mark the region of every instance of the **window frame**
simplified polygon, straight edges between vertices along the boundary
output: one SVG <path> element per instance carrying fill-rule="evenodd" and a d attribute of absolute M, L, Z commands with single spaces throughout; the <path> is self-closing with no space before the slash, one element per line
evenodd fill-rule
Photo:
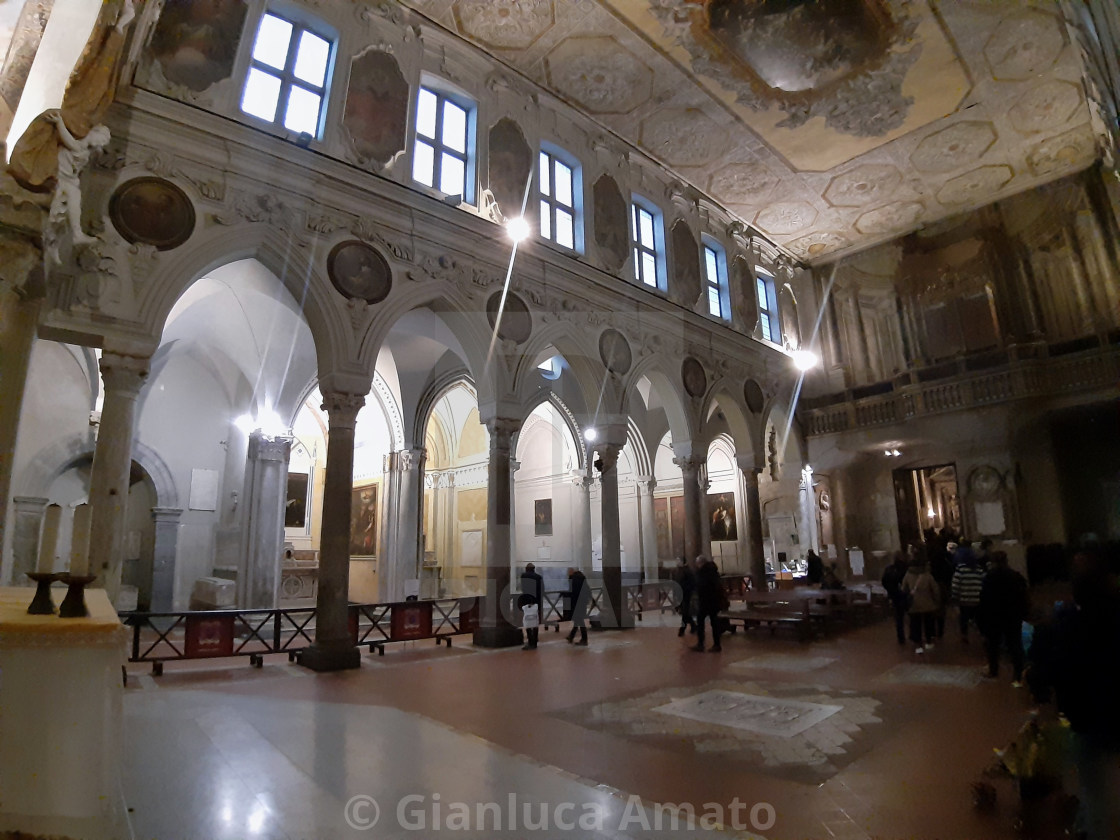
<path fill-rule="evenodd" d="M 632 194 L 630 205 L 630 249 L 634 264 L 634 282 L 640 286 L 666 293 L 668 281 L 665 260 L 666 249 L 665 244 L 664 219 L 661 210 L 651 201 L 637 194 Z M 653 247 L 646 244 L 640 240 L 640 215 L 644 212 L 650 216 L 654 242 Z M 645 254 L 652 255 L 654 262 L 654 282 L 650 283 L 645 276 L 644 261 L 639 258 Z"/>
<path fill-rule="evenodd" d="M 478 102 L 465 93 L 437 77 L 423 74 L 411 98 L 410 106 L 412 110 L 409 178 L 412 186 L 443 196 L 460 194 L 462 203 L 474 205 L 476 199 L 477 135 Z M 449 102 L 465 112 L 464 129 L 465 133 L 463 153 L 447 145 L 441 135 L 444 116 L 443 102 Z M 442 156 L 445 152 L 463 162 L 463 189 L 461 193 L 445 193 L 439 186 L 442 169 Z M 419 128 L 419 106 L 421 94 L 426 91 L 436 97 L 434 138 L 421 134 Z M 416 178 L 417 149 L 421 143 L 432 148 L 431 186 Z"/>
<path fill-rule="evenodd" d="M 776 283 L 775 277 L 764 269 L 755 267 L 755 287 L 759 313 L 759 327 L 762 339 L 778 346 L 782 346 L 782 333 Z"/>
<path fill-rule="evenodd" d="M 542 141 L 538 150 L 536 180 L 538 225 L 537 233 L 542 240 L 561 249 L 567 253 L 582 254 L 584 250 L 583 209 L 583 175 L 581 162 L 575 156 L 553 143 Z M 556 163 L 562 164 L 570 170 L 572 205 L 564 205 L 555 198 L 555 177 Z M 572 219 L 573 246 L 569 247 L 556 240 L 556 212 L 558 208 L 571 213 Z M 549 196 L 542 191 L 541 165 L 541 156 L 547 156 L 549 160 Z M 548 204 L 550 235 L 546 236 L 542 229 L 543 219 L 542 215 L 544 204 Z"/>
<path fill-rule="evenodd" d="M 731 320 L 730 295 L 726 249 L 711 236 L 704 233 L 701 237 L 701 268 L 705 283 L 705 296 L 708 301 L 708 316 L 727 322 Z M 716 278 L 709 273 L 707 255 L 709 251 L 714 255 Z M 719 312 L 713 312 L 711 308 L 712 296 L 714 290 L 718 298 Z"/>
<path fill-rule="evenodd" d="M 244 38 L 243 59 L 240 63 L 237 76 L 241 81 L 234 107 L 239 117 L 250 120 L 259 126 L 278 134 L 299 136 L 300 132 L 286 126 L 284 122 L 292 88 L 296 87 L 318 95 L 320 101 L 316 127 L 311 140 L 322 141 L 324 137 L 332 90 L 333 76 L 339 51 L 339 33 L 324 21 L 295 6 L 282 2 L 269 2 L 262 6 L 251 27 L 245 26 L 250 37 Z M 293 28 L 283 69 L 279 70 L 254 58 L 253 54 L 262 22 L 269 15 L 289 23 Z M 321 88 L 295 76 L 294 68 L 299 52 L 299 38 L 303 30 L 327 42 L 329 50 Z M 271 121 L 244 110 L 243 104 L 246 86 L 254 69 L 279 80 L 281 85 L 277 100 L 275 115 Z"/>

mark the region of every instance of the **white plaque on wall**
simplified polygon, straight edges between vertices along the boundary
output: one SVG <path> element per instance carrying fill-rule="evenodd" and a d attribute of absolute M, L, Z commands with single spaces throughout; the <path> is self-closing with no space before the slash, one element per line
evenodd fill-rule
<path fill-rule="evenodd" d="M 985 536 L 1002 534 L 1006 529 L 1002 501 L 990 501 L 988 502 L 975 502 L 974 507 L 976 522 L 976 528 L 979 535 Z"/>
<path fill-rule="evenodd" d="M 481 566 L 483 559 L 482 553 L 483 541 L 481 530 L 461 531 L 460 560 L 462 566 Z"/>
<path fill-rule="evenodd" d="M 191 510 L 213 511 L 217 510 L 218 492 L 218 472 L 214 470 L 195 468 L 192 472 L 189 506 Z"/>

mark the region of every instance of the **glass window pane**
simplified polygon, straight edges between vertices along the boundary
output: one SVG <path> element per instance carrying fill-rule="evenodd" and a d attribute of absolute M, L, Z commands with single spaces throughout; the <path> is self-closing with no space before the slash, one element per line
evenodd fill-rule
<path fill-rule="evenodd" d="M 297 78 L 317 87 L 322 87 L 324 83 L 330 49 L 330 42 L 306 30 L 301 33 L 298 46 L 296 60 L 293 72 Z"/>
<path fill-rule="evenodd" d="M 555 177 L 556 183 L 556 198 L 559 203 L 569 207 L 573 206 L 572 193 L 572 169 L 557 160 Z"/>
<path fill-rule="evenodd" d="M 449 195 L 458 194 L 464 194 L 465 172 L 464 161 L 446 152 L 441 155 L 440 170 L 440 182 L 439 189 L 444 193 Z"/>
<path fill-rule="evenodd" d="M 556 215 L 556 241 L 561 245 L 570 249 L 574 249 L 574 226 L 572 214 L 558 209 Z"/>
<path fill-rule="evenodd" d="M 644 282 L 651 286 L 657 286 L 657 282 L 656 263 L 654 255 L 648 252 L 642 252 L 642 261 L 643 265 L 642 269 Z"/>
<path fill-rule="evenodd" d="M 766 288 L 765 282 L 760 276 L 756 281 L 757 294 L 759 305 L 761 309 L 767 309 Z"/>
<path fill-rule="evenodd" d="M 241 104 L 242 111 L 249 114 L 271 122 L 275 119 L 281 84 L 280 78 L 251 67 L 247 78 Z"/>
<path fill-rule="evenodd" d="M 639 209 L 639 219 L 640 243 L 645 247 L 651 249 L 655 248 L 653 218 L 651 214 L 645 210 Z"/>
<path fill-rule="evenodd" d="M 551 189 L 550 168 L 549 164 L 550 158 L 546 153 L 541 152 L 539 156 L 539 191 L 541 195 L 547 196 L 551 196 Z"/>
<path fill-rule="evenodd" d="M 466 135 L 467 113 L 464 109 L 446 99 L 443 104 L 443 121 L 441 142 L 446 146 L 460 153 L 466 153 Z"/>
<path fill-rule="evenodd" d="M 418 96 L 417 107 L 416 128 L 418 135 L 435 139 L 437 98 L 431 91 L 421 88 Z"/>
<path fill-rule="evenodd" d="M 641 281 L 641 255 L 639 250 L 636 246 L 633 250 L 633 259 L 635 279 L 637 281 Z"/>
<path fill-rule="evenodd" d="M 540 233 L 543 238 L 548 239 L 552 238 L 551 228 L 550 207 L 547 201 L 540 200 Z"/>
<path fill-rule="evenodd" d="M 719 317 L 722 317 L 720 298 L 720 294 L 718 288 L 709 288 L 708 299 L 709 297 L 709 310 L 711 315 Z"/>
<path fill-rule="evenodd" d="M 269 66 L 282 70 L 286 65 L 287 58 L 293 27 L 290 22 L 270 14 L 265 14 L 261 19 L 253 49 L 252 58 Z"/>
<path fill-rule="evenodd" d="M 293 85 L 290 89 L 284 123 L 285 127 L 296 132 L 306 132 L 317 137 L 319 119 L 319 110 L 321 102 L 321 96 L 303 88 Z"/>
<path fill-rule="evenodd" d="M 413 159 L 413 179 L 429 187 L 433 186 L 434 151 L 432 146 L 418 139 L 415 145 Z"/>
<path fill-rule="evenodd" d="M 705 246 L 704 251 L 706 275 L 709 283 L 718 283 L 718 277 L 717 256 L 714 250 Z"/>
<path fill-rule="evenodd" d="M 761 313 L 760 318 L 762 330 L 762 336 L 767 340 L 772 340 L 770 332 L 770 320 L 768 315 L 764 313 Z"/>

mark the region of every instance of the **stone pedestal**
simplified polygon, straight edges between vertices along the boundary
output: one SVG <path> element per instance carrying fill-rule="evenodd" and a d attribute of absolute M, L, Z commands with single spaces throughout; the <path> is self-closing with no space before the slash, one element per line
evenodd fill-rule
<path fill-rule="evenodd" d="M 284 508 L 286 496 L 287 470 L 291 439 L 282 437 L 270 438 L 258 430 L 249 436 L 246 472 L 245 513 L 238 574 L 238 605 L 243 608 L 258 609 L 275 609 L 278 603 L 281 558 L 284 538 Z"/>
<path fill-rule="evenodd" d="M 31 593 L 27 588 L 0 588 L 0 743 L 4 752 L 0 767 L 0 835 L 19 832 L 36 837 L 56 836 L 89 840 L 118 840 L 131 837 L 121 783 L 122 737 L 122 668 L 128 636 L 103 590 L 88 590 L 85 594 L 90 616 L 63 620 L 54 615 L 32 616 L 25 614 Z"/>

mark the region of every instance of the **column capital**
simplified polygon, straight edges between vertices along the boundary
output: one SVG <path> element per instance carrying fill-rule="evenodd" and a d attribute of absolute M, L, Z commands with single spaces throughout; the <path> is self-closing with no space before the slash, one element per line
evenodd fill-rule
<path fill-rule="evenodd" d="M 399 450 L 399 468 L 402 470 L 416 470 L 421 468 L 425 462 L 427 453 L 426 449 L 422 447 Z"/>
<path fill-rule="evenodd" d="M 288 463 L 292 439 L 285 437 L 271 437 L 255 430 L 249 437 L 248 448 L 248 456 L 250 460 L 276 461 Z"/>
<path fill-rule="evenodd" d="M 517 433 L 522 424 L 519 419 L 502 417 L 492 417 L 483 422 L 491 436 L 492 444 L 494 438 L 504 438 L 507 448 L 513 435 Z"/>
<path fill-rule="evenodd" d="M 651 476 L 637 476 L 636 482 L 640 492 L 651 495 L 657 486 L 657 482 L 655 478 Z"/>
<path fill-rule="evenodd" d="M 28 509 L 32 510 L 45 508 L 50 501 L 49 498 L 34 496 L 13 496 L 12 501 L 13 505 L 18 509 Z"/>
<path fill-rule="evenodd" d="M 673 463 L 683 471 L 694 471 L 698 473 L 701 468 L 706 464 L 706 458 L 694 456 L 679 456 L 673 458 Z"/>
<path fill-rule="evenodd" d="M 184 510 L 177 508 L 171 508 L 153 507 L 151 510 L 151 515 L 154 522 L 178 522 Z"/>
<path fill-rule="evenodd" d="M 331 391 L 322 394 L 323 399 L 322 410 L 327 411 L 329 427 L 341 429 L 349 428 L 353 430 L 356 424 L 357 415 L 365 404 L 365 395 L 339 391 Z"/>
<path fill-rule="evenodd" d="M 595 468 L 601 473 L 615 468 L 622 446 L 621 444 L 603 442 L 596 444 L 595 450 L 598 456 L 594 463 Z"/>
<path fill-rule="evenodd" d="M 99 366 L 106 393 L 112 392 L 133 395 L 137 395 L 145 382 L 150 370 L 150 358 L 123 355 L 112 353 L 103 353 L 99 362 Z"/>

